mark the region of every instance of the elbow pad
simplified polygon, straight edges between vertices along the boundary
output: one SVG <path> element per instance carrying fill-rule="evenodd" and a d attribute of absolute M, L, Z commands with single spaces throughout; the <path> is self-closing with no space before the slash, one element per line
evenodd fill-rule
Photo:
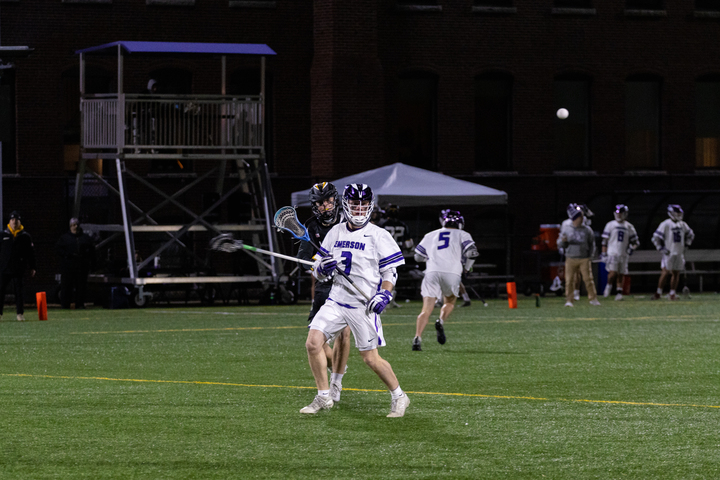
<path fill-rule="evenodd" d="M 657 250 L 661 250 L 664 246 L 664 241 L 659 237 L 655 235 L 652 238 L 652 242 L 655 246 Z"/>
<path fill-rule="evenodd" d="M 397 273 L 397 269 L 394 267 L 392 267 L 380 272 L 382 279 L 383 282 L 387 281 L 392 283 L 393 286 L 395 286 L 398 277 Z"/>
<path fill-rule="evenodd" d="M 465 248 L 463 252 L 463 256 L 469 259 L 478 257 L 479 253 L 474 243 L 468 244 Z"/>
<path fill-rule="evenodd" d="M 414 254 L 414 258 L 416 262 L 426 262 L 428 259 L 429 258 L 425 256 L 420 254 L 416 251 Z"/>

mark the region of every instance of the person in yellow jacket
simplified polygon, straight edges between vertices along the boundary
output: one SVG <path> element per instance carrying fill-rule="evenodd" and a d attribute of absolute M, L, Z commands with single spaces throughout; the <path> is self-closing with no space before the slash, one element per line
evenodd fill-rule
<path fill-rule="evenodd" d="M 13 281 L 17 316 L 17 321 L 24 321 L 23 276 L 28 267 L 32 278 L 36 273 L 35 252 L 31 236 L 25 230 L 21 221 L 21 214 L 17 211 L 13 211 L 10 216 L 9 223 L 2 233 L 2 240 L 0 246 L 0 318 L 2 318 L 5 292 L 9 283 Z"/>

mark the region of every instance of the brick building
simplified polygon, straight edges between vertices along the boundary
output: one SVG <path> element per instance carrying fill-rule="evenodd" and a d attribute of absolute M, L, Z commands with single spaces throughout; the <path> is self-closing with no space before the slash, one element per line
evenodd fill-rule
<path fill-rule="evenodd" d="M 513 271 L 517 272 L 539 224 L 561 222 L 567 202 L 587 203 L 597 212 L 596 229 L 610 219 L 614 203 L 627 203 L 646 249 L 652 229 L 663 217 L 666 203 L 682 203 L 702 248 L 719 248 L 720 132 L 720 2 L 713 0 L 674 2 L 658 0 L 383 0 L 356 2 L 318 0 L 0 0 L 1 45 L 28 45 L 35 52 L 2 72 L 0 135 L 4 144 L 3 175 L 5 218 L 12 209 L 21 209 L 39 250 L 40 284 L 50 283 L 57 267 L 51 245 L 68 224 L 70 178 L 75 166 L 78 138 L 78 49 L 119 40 L 249 43 L 267 43 L 278 55 L 268 61 L 268 161 L 278 204 L 289 203 L 289 194 L 319 179 L 332 179 L 398 161 L 505 190 L 509 196 L 508 215 Z M 136 61 L 125 78 L 127 91 L 143 92 L 149 78 L 157 77 L 198 94 L 219 91 L 216 62 L 172 59 Z M 489 228 L 486 250 L 498 253 L 497 236 L 505 233 L 505 214 L 478 209 L 467 209 L 469 229 L 479 237 Z M 98 92 L 112 88 L 113 60 L 100 58 L 91 67 L 92 86 Z M 242 75 L 256 67 L 239 59 L 228 66 L 230 91 L 242 93 L 254 86 Z M 409 212 L 418 231 L 431 227 L 437 212 Z M 554 113 L 566 107 L 571 115 L 562 121 Z"/>

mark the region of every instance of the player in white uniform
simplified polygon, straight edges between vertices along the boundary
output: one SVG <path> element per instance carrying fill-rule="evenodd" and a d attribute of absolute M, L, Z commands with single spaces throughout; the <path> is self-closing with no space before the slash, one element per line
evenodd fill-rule
<path fill-rule="evenodd" d="M 439 317 L 435 323 L 438 343 L 443 344 L 447 341 L 444 331 L 444 323 L 453 311 L 459 292 L 461 277 L 464 268 L 469 271 L 478 255 L 478 251 L 471 235 L 463 230 L 464 226 L 464 218 L 456 211 L 449 211 L 444 213 L 441 222 L 442 228 L 426 234 L 415 250 L 415 259 L 419 262 L 426 262 L 425 274 L 421 287 L 421 294 L 423 298 L 423 306 L 416 323 L 416 335 L 412 343 L 412 350 L 421 351 L 421 335 L 427 324 L 434 307 L 437 298 L 443 297 L 443 304 Z"/>
<path fill-rule="evenodd" d="M 615 208 L 614 214 L 615 220 L 608 222 L 605 227 L 602 234 L 602 251 L 601 258 L 605 263 L 608 274 L 607 284 L 604 290 L 604 297 L 609 297 L 613 284 L 616 280 L 617 290 L 615 301 L 623 300 L 622 289 L 624 275 L 628 275 L 628 258 L 640 244 L 635 227 L 626 220 L 629 212 L 628 206 L 619 203 Z"/>
<path fill-rule="evenodd" d="M 393 289 L 397 279 L 396 266 L 404 264 L 404 259 L 396 242 L 387 231 L 369 222 L 374 207 L 374 196 L 370 187 L 364 184 L 350 184 L 345 187 L 342 200 L 347 222 L 335 226 L 327 234 L 321 246 L 327 255 L 315 262 L 313 274 L 320 281 L 335 274 L 334 282 L 328 299 L 312 320 L 306 344 L 310 366 L 318 389 L 318 394 L 310 405 L 301 409 L 301 413 L 314 414 L 323 409 L 332 408 L 334 402 L 330 395 L 326 370 L 327 360 L 323 350 L 323 344 L 348 325 L 354 336 L 356 345 L 364 362 L 380 377 L 392 394 L 391 411 L 388 417 L 402 417 L 410 401 L 402 390 L 390 364 L 380 357 L 377 348 L 386 344 L 379 315 L 391 301 Z M 357 288 L 373 296 L 368 303 L 363 298 L 344 276 L 336 275 L 336 269 L 341 270 L 351 278 Z"/>
<path fill-rule="evenodd" d="M 669 300 L 677 300 L 676 291 L 679 281 L 680 271 L 685 269 L 684 251 L 691 245 L 694 238 L 694 232 L 683 220 L 683 211 L 680 205 L 670 204 L 668 208 L 668 214 L 670 218 L 662 222 L 654 233 L 652 239 L 653 244 L 663 253 L 661 264 L 662 271 L 656 292 L 652 298 L 654 300 L 660 299 L 663 291 L 664 284 L 669 274 L 671 275 Z"/>

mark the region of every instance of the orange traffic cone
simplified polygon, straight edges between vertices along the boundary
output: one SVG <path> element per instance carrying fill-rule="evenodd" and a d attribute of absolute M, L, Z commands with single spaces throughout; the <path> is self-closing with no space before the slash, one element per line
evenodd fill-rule
<path fill-rule="evenodd" d="M 517 301 L 516 282 L 507 282 L 506 286 L 507 290 L 509 307 L 511 309 L 517 308 Z"/>
<path fill-rule="evenodd" d="M 36 300 L 39 318 L 40 321 L 48 320 L 47 311 L 47 307 L 46 292 L 36 292 Z"/>

